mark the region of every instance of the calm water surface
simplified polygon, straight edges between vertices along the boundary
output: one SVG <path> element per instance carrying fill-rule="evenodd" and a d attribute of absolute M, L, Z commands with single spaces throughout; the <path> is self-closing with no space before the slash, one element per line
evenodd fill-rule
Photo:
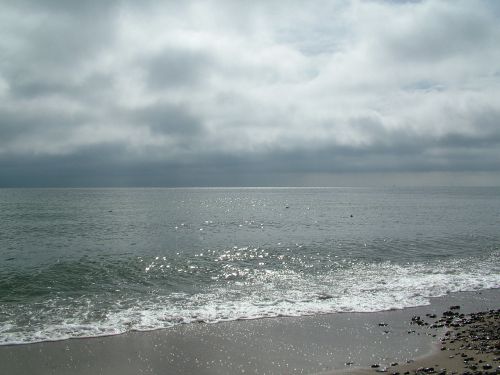
<path fill-rule="evenodd" d="M 0 189 L 0 344 L 21 343 L 162 328 L 184 323 L 316 314 L 346 311 L 376 311 L 428 304 L 429 298 L 455 291 L 475 290 L 500 287 L 500 188 L 422 188 L 418 189 L 328 188 L 250 188 L 246 189 Z"/>

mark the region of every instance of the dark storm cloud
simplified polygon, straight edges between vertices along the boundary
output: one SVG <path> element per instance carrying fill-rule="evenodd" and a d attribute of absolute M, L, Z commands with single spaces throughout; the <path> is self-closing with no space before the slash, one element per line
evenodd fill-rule
<path fill-rule="evenodd" d="M 483 183 L 500 182 L 500 178 L 483 178 L 487 173 L 500 176 L 500 47 L 500 8 L 497 2 L 367 1 L 320 1 L 311 3 L 268 1 L 245 3 L 218 1 L 159 2 L 105 1 L 46 1 L 0 2 L 0 186 L 154 186 L 315 184 L 316 176 L 337 176 L 320 180 L 336 184 L 338 176 L 384 174 L 421 176 L 438 172 L 466 176 L 481 176 Z"/>
<path fill-rule="evenodd" d="M 47 111 L 40 113 L 33 111 L 15 111 L 11 109 L 0 109 L 0 147 L 7 147 L 10 145 L 15 145 L 22 146 L 27 138 L 42 140 L 45 138 L 47 141 L 61 137 L 71 132 L 72 127 L 88 120 L 88 116 L 83 115 L 63 114 L 58 111 Z M 9 151 L 15 154 L 26 152 L 25 150 L 15 147 Z"/>
<path fill-rule="evenodd" d="M 64 77 L 66 73 L 78 74 L 77 68 L 82 61 L 93 57 L 113 40 L 114 34 L 114 17 L 116 6 L 115 2 L 39 1 L 41 2 L 18 1 L 1 4 L 5 13 L 12 17 L 7 20 L 2 28 L 4 34 L 0 44 L 3 45 L 2 71 L 9 75 L 13 84 L 27 84 L 34 81 L 53 85 L 53 80 L 57 80 L 57 75 Z"/>
<path fill-rule="evenodd" d="M 40 186 L 45 187 L 54 186 L 58 187 L 63 186 L 104 186 L 98 181 L 105 181 L 105 185 L 113 186 L 128 185 L 127 170 L 122 161 L 126 154 L 126 150 L 122 145 L 112 144 L 101 144 L 103 145 L 81 148 L 76 152 L 64 155 L 24 155 L 14 158 L 0 155 L 0 165 L 2 177 L 2 186 Z M 128 166 L 131 172 L 137 173 L 139 168 L 132 166 Z"/>
<path fill-rule="evenodd" d="M 162 134 L 173 135 L 179 135 L 191 137 L 200 135 L 204 130 L 200 120 L 193 115 L 185 108 L 167 103 L 158 103 L 130 112 L 129 117 L 137 123 L 147 125 L 153 132 Z"/>
<path fill-rule="evenodd" d="M 451 149 L 465 148 L 469 149 L 473 148 L 486 150 L 487 148 L 500 147 L 500 134 L 496 133 L 480 135 L 466 136 L 468 135 L 450 133 L 443 137 L 439 139 L 438 144 L 440 146 Z"/>
<path fill-rule="evenodd" d="M 98 101 L 101 94 L 108 92 L 113 85 L 113 79 L 110 75 L 94 74 L 78 82 L 72 82 L 68 80 L 48 80 L 36 78 L 35 79 L 17 80 L 10 82 L 10 93 L 12 97 L 20 100 L 41 98 L 53 96 L 60 96 L 81 101 Z"/>
<path fill-rule="evenodd" d="M 203 53 L 180 49 L 168 49 L 160 54 L 150 58 L 144 62 L 144 66 L 147 72 L 149 86 L 154 89 L 175 89 L 185 87 L 189 87 L 193 89 L 204 79 L 209 67 L 212 63 L 210 57 Z"/>
<path fill-rule="evenodd" d="M 443 3 L 433 7 L 427 6 L 428 9 L 413 19 L 406 19 L 407 23 L 388 30 L 386 47 L 390 57 L 400 61 L 425 62 L 446 59 L 451 59 L 458 55 L 469 53 L 481 54 L 485 49 L 494 45 L 498 34 L 498 28 L 493 24 L 494 20 L 490 15 L 483 12 L 478 12 L 474 9 L 462 7 L 450 9 L 449 4 Z"/>
<path fill-rule="evenodd" d="M 106 46 L 114 36 L 115 18 L 120 1 L 65 1 L 61 0 L 47 1 L 22 1 L 3 3 L 3 8 L 10 14 L 20 17 L 10 21 L 15 24 L 14 30 L 19 33 L 17 37 L 20 41 L 19 49 L 32 56 L 56 62 L 62 59 L 61 64 L 69 60 L 77 60 L 87 53 Z"/>

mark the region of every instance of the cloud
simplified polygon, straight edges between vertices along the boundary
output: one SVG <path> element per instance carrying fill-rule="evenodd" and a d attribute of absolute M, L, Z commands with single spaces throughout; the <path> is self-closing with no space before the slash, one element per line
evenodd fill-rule
<path fill-rule="evenodd" d="M 169 135 L 176 135 L 199 136 L 204 130 L 200 120 L 181 107 L 172 105 L 168 103 L 164 104 L 158 103 L 153 105 L 132 111 L 127 117 L 130 117 L 134 123 L 144 124 L 150 128 L 154 133 Z"/>
<path fill-rule="evenodd" d="M 209 71 L 210 58 L 203 53 L 181 49 L 173 49 L 171 48 L 163 51 L 159 54 L 144 61 L 144 68 L 147 73 L 147 81 L 148 85 L 151 89 L 162 90 L 172 90 L 187 86 L 191 89 L 195 89 L 200 84 L 203 79 L 205 74 Z"/>
<path fill-rule="evenodd" d="M 260 184 L 314 184 L 314 177 L 334 183 L 348 174 L 432 174 L 436 172 L 458 174 L 497 173 L 500 166 L 500 71 L 499 24 L 500 9 L 496 2 L 373 1 L 263 2 L 145 2 L 140 5 L 132 1 L 90 2 L 53 1 L 0 3 L 0 185 L 141 185 L 189 185 Z"/>

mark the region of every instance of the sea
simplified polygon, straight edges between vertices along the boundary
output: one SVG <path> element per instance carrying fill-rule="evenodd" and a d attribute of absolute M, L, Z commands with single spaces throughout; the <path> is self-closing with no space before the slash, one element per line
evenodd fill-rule
<path fill-rule="evenodd" d="M 348 312 L 372 312 L 428 305 L 431 298 L 461 291 L 474 291 L 500 287 L 500 188 L 472 188 L 390 188 L 130 188 L 60 189 L 0 189 L 0 345 L 20 344 L 80 337 L 90 337 L 167 328 L 182 324 L 215 323 L 224 321 Z"/>

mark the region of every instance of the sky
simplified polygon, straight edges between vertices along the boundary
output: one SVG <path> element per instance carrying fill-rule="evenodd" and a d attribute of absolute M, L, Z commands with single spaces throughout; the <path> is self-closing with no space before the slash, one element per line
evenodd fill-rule
<path fill-rule="evenodd" d="M 386 185 L 500 185 L 500 1 L 293 1 L 270 0 L 242 1 L 116 1 L 0 0 L 0 187 L 119 186 L 357 186 Z"/>

